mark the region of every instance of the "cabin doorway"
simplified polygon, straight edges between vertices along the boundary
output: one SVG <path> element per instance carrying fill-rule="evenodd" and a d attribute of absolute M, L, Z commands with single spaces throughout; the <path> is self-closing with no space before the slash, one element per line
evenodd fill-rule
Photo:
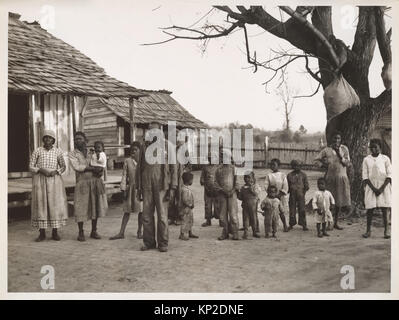
<path fill-rule="evenodd" d="M 29 171 L 29 151 L 30 153 L 29 144 L 29 96 L 26 94 L 8 94 L 8 172 L 25 172 Z"/>

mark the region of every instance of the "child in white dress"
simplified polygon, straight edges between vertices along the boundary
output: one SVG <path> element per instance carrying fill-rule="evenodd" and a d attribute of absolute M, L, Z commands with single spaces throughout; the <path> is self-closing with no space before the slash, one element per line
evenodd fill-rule
<path fill-rule="evenodd" d="M 326 222 L 332 223 L 333 219 L 331 211 L 334 209 L 335 201 L 330 191 L 326 190 L 326 182 L 324 178 L 319 178 L 317 182 L 318 189 L 315 193 L 312 200 L 312 204 L 315 215 L 315 219 L 317 228 L 317 237 L 330 236 L 326 231 Z"/>
<path fill-rule="evenodd" d="M 362 176 L 365 187 L 365 194 L 364 201 L 367 212 L 367 229 L 363 237 L 366 238 L 370 237 L 371 233 L 371 226 L 374 209 L 380 208 L 382 212 L 384 225 L 384 238 L 389 239 L 390 235 L 388 231 L 388 210 L 391 206 L 391 179 L 392 171 L 390 159 L 385 155 L 381 154 L 381 142 L 377 139 L 372 139 L 369 146 L 371 154 L 364 158 L 362 169 Z"/>

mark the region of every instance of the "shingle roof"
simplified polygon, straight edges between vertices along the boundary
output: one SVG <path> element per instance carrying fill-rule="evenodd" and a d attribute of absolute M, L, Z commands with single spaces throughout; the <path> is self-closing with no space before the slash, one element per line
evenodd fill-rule
<path fill-rule="evenodd" d="M 193 116 L 175 100 L 170 96 L 171 92 L 163 90 L 157 91 L 143 90 L 147 95 L 134 101 L 134 123 L 146 124 L 153 121 L 157 121 L 165 125 L 170 121 L 176 121 L 176 126 L 184 128 L 207 128 L 207 125 Z M 99 98 L 100 102 L 108 107 L 117 115 L 126 121 L 130 121 L 129 107 L 129 103 L 128 99 L 111 97 L 110 99 Z"/>
<path fill-rule="evenodd" d="M 108 76 L 102 68 L 89 58 L 70 45 L 52 35 L 45 30 L 36 22 L 30 23 L 19 20 L 20 15 L 9 13 L 8 34 L 8 89 L 14 91 L 56 93 L 110 97 L 108 96 L 116 96 L 122 97 L 131 96 L 135 97 L 142 96 L 143 92 L 125 83 Z"/>

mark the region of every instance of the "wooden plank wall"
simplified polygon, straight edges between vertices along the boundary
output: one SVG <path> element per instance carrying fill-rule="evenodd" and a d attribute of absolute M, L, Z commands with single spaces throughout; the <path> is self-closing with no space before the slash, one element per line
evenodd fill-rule
<path fill-rule="evenodd" d="M 99 100 L 95 98 L 89 97 L 86 104 L 83 114 L 83 130 L 87 136 L 89 140 L 89 144 L 93 144 L 96 140 L 102 141 L 107 145 L 115 145 L 119 144 L 118 137 L 117 116 L 106 106 L 102 104 Z M 107 155 L 112 157 L 117 156 L 117 148 L 111 148 L 105 151 Z"/>

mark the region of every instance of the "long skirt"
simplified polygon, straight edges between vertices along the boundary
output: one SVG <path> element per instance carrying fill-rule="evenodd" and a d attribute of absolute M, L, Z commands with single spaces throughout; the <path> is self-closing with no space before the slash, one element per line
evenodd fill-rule
<path fill-rule="evenodd" d="M 92 178 L 83 179 L 77 182 L 75 187 L 74 198 L 74 213 L 76 222 L 83 222 L 88 220 L 95 219 L 105 216 L 108 208 L 107 197 L 103 180 L 97 177 L 90 177 Z"/>
<path fill-rule="evenodd" d="M 351 206 L 350 183 L 348 177 L 345 175 L 326 175 L 326 189 L 331 192 L 333 196 L 335 201 L 335 205 L 338 207 L 342 207 Z"/>
<path fill-rule="evenodd" d="M 68 217 L 68 211 L 66 193 L 62 177 L 58 174 L 52 177 L 47 177 L 39 173 L 33 175 L 32 182 L 31 220 L 33 227 L 38 228 L 48 228 L 46 227 L 58 228 L 66 224 Z"/>

